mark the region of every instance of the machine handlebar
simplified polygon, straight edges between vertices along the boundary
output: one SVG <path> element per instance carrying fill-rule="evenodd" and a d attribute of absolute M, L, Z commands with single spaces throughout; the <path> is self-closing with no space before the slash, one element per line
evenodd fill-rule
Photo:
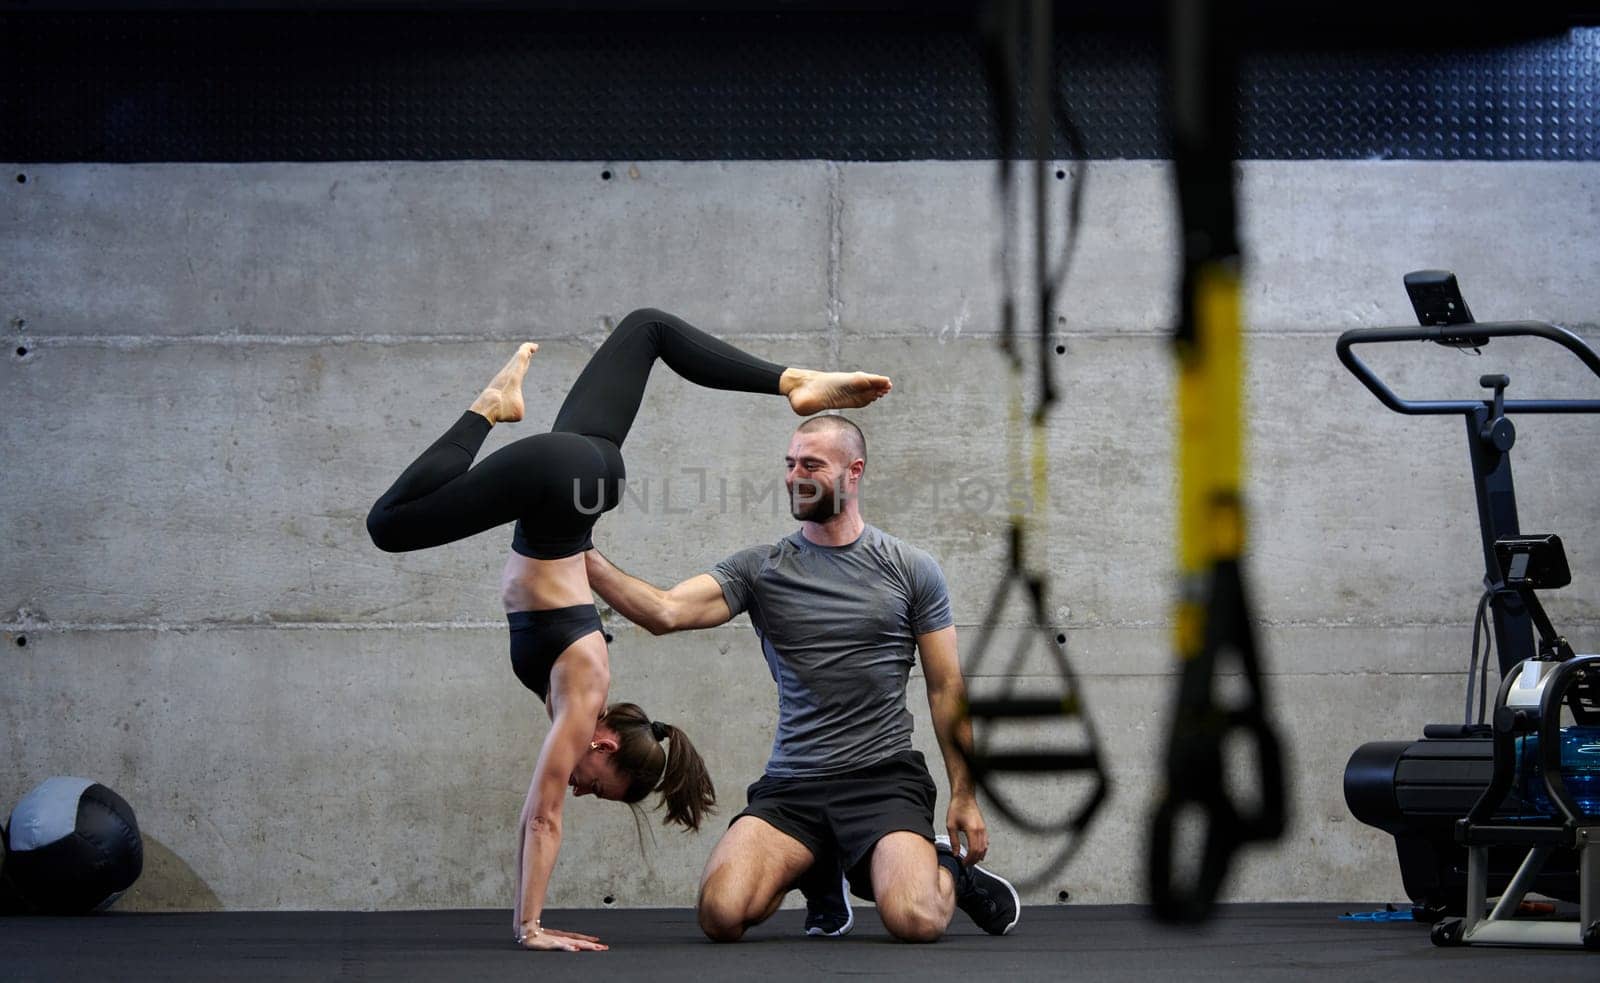
<path fill-rule="evenodd" d="M 1433 415 L 1467 413 L 1487 404 L 1489 400 L 1406 400 L 1395 394 L 1352 350 L 1354 345 L 1411 341 L 1429 341 L 1448 347 L 1475 347 L 1494 337 L 1540 337 L 1558 343 L 1576 355 L 1596 376 L 1600 378 L 1600 356 L 1580 338 L 1569 330 L 1545 322 L 1518 321 L 1474 323 L 1396 328 L 1365 328 L 1346 331 L 1338 339 L 1336 349 L 1340 360 L 1387 408 L 1406 415 Z M 1600 399 L 1579 400 L 1504 400 L 1503 413 L 1600 413 Z"/>

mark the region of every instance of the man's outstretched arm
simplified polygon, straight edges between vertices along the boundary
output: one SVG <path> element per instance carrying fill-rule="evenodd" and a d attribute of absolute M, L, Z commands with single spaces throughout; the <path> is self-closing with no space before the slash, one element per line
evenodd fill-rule
<path fill-rule="evenodd" d="M 623 572 L 595 549 L 584 552 L 590 588 L 609 605 L 629 620 L 656 635 L 685 630 L 711 627 L 728 622 L 732 615 L 718 582 L 708 574 L 698 574 L 666 591 Z"/>
<path fill-rule="evenodd" d="M 972 748 L 971 723 L 964 711 L 965 687 L 958 656 L 956 630 L 953 625 L 917 636 L 932 721 L 948 777 L 951 799 L 947 817 L 947 830 L 953 849 L 959 850 L 964 835 L 967 848 L 963 861 L 972 865 L 984 858 L 988 848 L 987 828 L 977 803 L 975 786 L 966 760 Z"/>

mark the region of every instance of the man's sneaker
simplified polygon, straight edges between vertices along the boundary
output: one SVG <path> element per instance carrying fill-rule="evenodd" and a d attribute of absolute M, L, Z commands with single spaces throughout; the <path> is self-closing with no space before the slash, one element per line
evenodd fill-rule
<path fill-rule="evenodd" d="M 1020 900 L 1014 888 L 1008 881 L 977 865 L 962 865 L 962 874 L 956 878 L 956 900 L 958 907 L 986 932 L 993 935 L 1007 935 L 1020 919 Z M 937 850 L 954 855 L 947 836 L 940 835 L 934 839 Z"/>
<path fill-rule="evenodd" d="M 841 870 L 838 883 L 824 888 L 821 883 L 802 884 L 801 889 L 807 904 L 807 914 L 805 922 L 805 932 L 806 936 L 829 937 L 841 937 L 850 932 L 854 923 L 854 913 L 848 902 L 848 881 Z"/>

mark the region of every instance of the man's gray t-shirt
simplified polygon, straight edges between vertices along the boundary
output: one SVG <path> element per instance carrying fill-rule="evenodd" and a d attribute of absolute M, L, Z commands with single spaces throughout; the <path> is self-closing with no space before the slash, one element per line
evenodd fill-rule
<path fill-rule="evenodd" d="M 799 531 L 772 545 L 747 548 L 719 562 L 712 572 L 733 615 L 748 610 L 779 692 L 779 725 L 765 774 L 775 777 L 815 777 L 842 773 L 872 765 L 894 754 L 911 749 L 912 717 L 905 705 L 907 679 L 915 658 L 916 636 L 953 625 L 947 586 L 938 564 L 928 553 L 868 525 L 853 544 L 836 548 L 809 543 Z"/>

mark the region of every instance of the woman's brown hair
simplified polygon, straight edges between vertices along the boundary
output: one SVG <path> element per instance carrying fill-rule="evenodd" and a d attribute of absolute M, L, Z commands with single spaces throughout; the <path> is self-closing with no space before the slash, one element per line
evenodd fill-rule
<path fill-rule="evenodd" d="M 673 725 L 652 721 L 642 708 L 632 703 L 617 703 L 608 707 L 600 722 L 617 733 L 619 746 L 613 757 L 616 768 L 630 781 L 620 801 L 628 803 L 640 802 L 653 791 L 660 792 L 665 808 L 664 824 L 677 823 L 689 830 L 698 830 L 704 815 L 715 810 L 715 789 L 703 760 L 682 730 Z"/>

